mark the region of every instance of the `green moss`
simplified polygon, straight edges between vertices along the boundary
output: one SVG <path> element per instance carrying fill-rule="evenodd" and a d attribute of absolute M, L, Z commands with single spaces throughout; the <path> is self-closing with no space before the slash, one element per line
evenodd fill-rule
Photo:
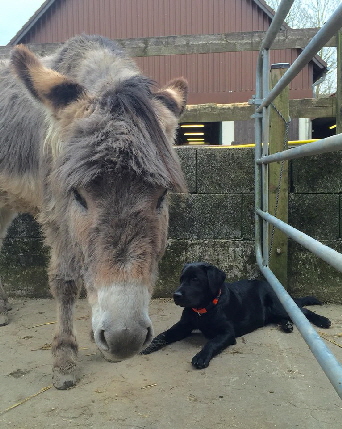
<path fill-rule="evenodd" d="M 47 248 L 43 246 L 42 235 L 38 224 L 28 215 L 20 215 L 13 223 L 10 228 L 2 249 L 0 253 L 0 274 L 4 288 L 9 296 L 22 296 L 32 298 L 41 298 L 50 297 L 47 272 L 47 267 L 49 259 L 49 252 Z"/>
<path fill-rule="evenodd" d="M 155 296 L 170 297 L 178 284 L 181 270 L 185 262 L 205 261 L 215 264 L 226 272 L 228 281 L 259 275 L 255 262 L 254 247 L 254 170 L 252 149 L 209 148 L 182 147 L 177 149 L 191 194 L 171 194 L 170 214 L 169 243 L 164 257 L 160 264 L 160 277 L 156 285 Z M 291 192 L 289 202 L 289 223 L 342 252 L 342 246 L 342 179 L 342 152 L 314 157 L 309 157 L 291 162 L 290 174 Z M 0 255 L 0 274 L 10 295 L 36 297 L 50 296 L 46 271 L 50 253 L 42 245 L 42 235 L 38 224 L 30 215 L 21 215 L 13 222 Z M 290 241 L 289 250 L 289 291 L 296 296 L 314 294 L 324 301 L 342 303 L 342 281 L 341 274 L 304 249 Z"/>
<path fill-rule="evenodd" d="M 290 241 L 289 246 L 289 293 L 296 297 L 308 295 L 314 295 L 323 302 L 342 303 L 342 280 L 341 273 L 313 254 L 298 244 Z M 342 245 L 341 240 L 337 240 L 323 243 L 333 248 L 340 252 L 342 251 Z"/>

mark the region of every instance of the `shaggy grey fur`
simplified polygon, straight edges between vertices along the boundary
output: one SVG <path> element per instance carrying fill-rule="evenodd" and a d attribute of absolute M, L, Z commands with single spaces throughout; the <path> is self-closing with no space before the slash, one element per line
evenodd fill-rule
<path fill-rule="evenodd" d="M 137 353 L 151 338 L 151 324 L 147 312 L 148 301 L 157 276 L 157 265 L 165 249 L 168 218 L 168 209 L 164 199 L 167 190 L 185 191 L 186 187 L 180 165 L 172 147 L 177 119 L 184 109 L 187 85 L 183 79 L 176 79 L 160 91 L 150 79 L 141 75 L 134 62 L 125 56 L 115 43 L 102 37 L 81 35 L 69 40 L 52 56 L 39 60 L 22 46 L 15 49 L 12 56 L 12 65 L 7 62 L 0 64 L 0 242 L 4 236 L 8 226 L 17 212 L 29 212 L 36 215 L 42 226 L 46 242 L 51 248 L 49 275 L 51 291 L 57 301 L 58 325 L 52 346 L 54 361 L 54 385 L 61 390 L 74 386 L 78 378 L 76 368 L 77 343 L 73 327 L 73 311 L 82 283 L 86 287 L 93 312 L 94 339 L 107 358 L 123 359 Z M 0 284 L 0 324 L 7 324 L 7 301 Z"/>

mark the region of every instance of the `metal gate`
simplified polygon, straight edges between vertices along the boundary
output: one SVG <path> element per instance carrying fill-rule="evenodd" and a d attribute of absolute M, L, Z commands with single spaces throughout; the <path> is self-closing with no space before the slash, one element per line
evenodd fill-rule
<path fill-rule="evenodd" d="M 294 0 L 282 0 L 263 41 L 259 54 L 256 73 L 256 93 L 254 101 L 256 105 L 255 116 L 255 207 L 256 211 L 255 242 L 257 263 L 262 273 L 271 285 L 306 342 L 340 397 L 342 398 L 342 367 L 292 299 L 269 266 L 270 243 L 269 230 L 270 224 L 337 269 L 342 272 L 342 254 L 341 254 L 291 226 L 269 213 L 268 200 L 269 202 L 268 172 L 270 163 L 283 161 L 321 153 L 342 150 L 342 133 L 334 136 L 298 147 L 269 155 L 269 122 L 271 103 L 302 69 L 316 54 L 338 31 L 342 26 L 342 3 L 337 9 L 276 84 L 273 89 L 269 91 L 269 50 L 289 11 Z"/>

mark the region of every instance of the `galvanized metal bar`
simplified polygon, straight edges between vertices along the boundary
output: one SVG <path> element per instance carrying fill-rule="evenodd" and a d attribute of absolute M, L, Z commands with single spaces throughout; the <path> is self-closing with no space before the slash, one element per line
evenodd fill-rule
<path fill-rule="evenodd" d="M 262 165 L 255 165 L 255 210 L 262 209 Z M 255 157 L 256 159 L 260 157 L 262 153 L 262 149 L 261 145 L 262 139 L 262 117 L 255 117 L 255 141 L 256 139 L 255 148 Z M 262 240 L 262 224 L 263 220 L 259 216 L 255 214 L 255 246 L 261 246 Z"/>
<path fill-rule="evenodd" d="M 262 73 L 264 60 L 264 51 L 270 49 L 278 33 L 281 28 L 288 13 L 294 1 L 295 0 L 282 0 L 277 9 L 276 13 L 273 18 L 270 26 L 266 32 L 265 36 L 261 44 L 257 61 L 256 86 L 256 99 L 260 100 L 262 96 L 262 74 L 258 75 L 259 72 Z M 258 91 L 258 85 L 260 85 L 260 91 Z"/>
<path fill-rule="evenodd" d="M 265 48 L 262 52 L 263 61 L 262 78 L 262 91 L 263 99 L 268 96 L 270 85 L 269 81 L 270 67 L 270 51 Z M 263 157 L 267 157 L 268 153 L 269 131 L 269 108 L 265 107 L 263 110 L 262 125 L 262 149 Z M 268 182 L 268 165 L 264 164 L 262 166 L 262 210 L 268 212 L 269 191 Z M 263 226 L 262 231 L 263 237 L 262 241 L 263 245 L 263 257 L 264 265 L 268 266 L 269 262 L 269 230 L 267 222 L 263 219 Z"/>
<path fill-rule="evenodd" d="M 254 115 L 255 121 L 255 159 L 262 157 L 263 125 L 263 117 L 262 113 L 257 113 Z M 263 51 L 260 51 L 257 62 L 256 71 L 256 88 L 255 101 L 256 107 L 260 104 L 263 93 Z M 261 209 L 262 209 L 262 172 L 263 166 L 255 164 L 255 211 Z M 263 220 L 255 212 L 255 245 L 256 249 L 262 246 L 262 229 Z"/>
<path fill-rule="evenodd" d="M 281 284 L 270 269 L 262 264 L 262 257 L 258 251 L 258 264 L 263 274 L 272 287 L 284 307 L 292 320 L 295 324 L 307 344 L 341 399 L 342 399 L 342 367 L 330 350 L 325 344 L 319 335 L 306 318 L 288 293 Z"/>
<path fill-rule="evenodd" d="M 310 324 L 268 266 L 269 241 L 267 236 L 269 222 L 328 263 L 342 272 L 342 255 L 334 250 L 276 218 L 268 213 L 268 163 L 342 149 L 342 137 L 337 136 L 268 156 L 268 131 L 269 127 L 268 108 L 270 104 L 290 82 L 295 75 L 309 62 L 316 53 L 337 31 L 342 25 L 342 5 L 336 10 L 334 14 L 316 35 L 289 69 L 270 92 L 268 82 L 269 68 L 268 59 L 269 49 L 293 1 L 289 0 L 283 0 L 280 5 L 262 44 L 262 49 L 259 53 L 256 72 L 256 86 L 255 141 L 255 221 L 255 249 L 257 262 L 262 272 L 272 287 L 291 318 L 297 327 L 338 394 L 342 399 L 342 367 Z"/>
<path fill-rule="evenodd" d="M 337 135 L 333 136 L 300 146 L 270 155 L 262 157 L 256 160 L 256 164 L 267 164 L 272 162 L 276 162 L 284 160 L 288 160 L 302 157 L 335 151 L 342 150 L 342 133 Z"/>
<path fill-rule="evenodd" d="M 260 216 L 266 221 L 270 223 L 279 229 L 283 232 L 289 237 L 293 239 L 300 244 L 306 248 L 342 273 L 342 254 L 327 246 L 318 241 L 293 227 L 285 223 L 273 216 L 261 210 L 257 210 L 256 213 Z"/>
<path fill-rule="evenodd" d="M 336 112 L 336 134 L 342 133 L 342 113 L 341 109 L 342 101 L 342 30 L 339 30 L 337 34 L 337 60 L 336 77 L 337 85 L 335 97 L 336 107 L 337 107 Z"/>
<path fill-rule="evenodd" d="M 293 4 L 294 0 L 282 0 L 277 9 L 276 13 L 273 18 L 271 24 L 266 33 L 259 51 L 266 49 L 270 49 L 278 33 L 282 26 L 287 15 Z"/>
<path fill-rule="evenodd" d="M 276 97 L 306 65 L 316 54 L 338 31 L 342 26 L 342 4 L 339 6 L 321 29 L 317 33 L 297 58 L 292 65 L 269 94 L 263 101 L 257 110 L 257 112 L 261 112 L 263 108 L 269 105 Z"/>

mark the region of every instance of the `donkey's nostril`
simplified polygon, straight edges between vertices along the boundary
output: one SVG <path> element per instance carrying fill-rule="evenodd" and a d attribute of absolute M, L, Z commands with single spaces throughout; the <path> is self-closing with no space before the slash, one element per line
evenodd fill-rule
<path fill-rule="evenodd" d="M 109 350 L 109 347 L 105 337 L 105 332 L 104 330 L 100 330 L 98 337 L 99 342 L 103 350 Z"/>
<path fill-rule="evenodd" d="M 152 338 L 152 328 L 150 327 L 147 328 L 147 333 L 143 346 L 144 346 L 150 343 L 150 342 Z"/>

